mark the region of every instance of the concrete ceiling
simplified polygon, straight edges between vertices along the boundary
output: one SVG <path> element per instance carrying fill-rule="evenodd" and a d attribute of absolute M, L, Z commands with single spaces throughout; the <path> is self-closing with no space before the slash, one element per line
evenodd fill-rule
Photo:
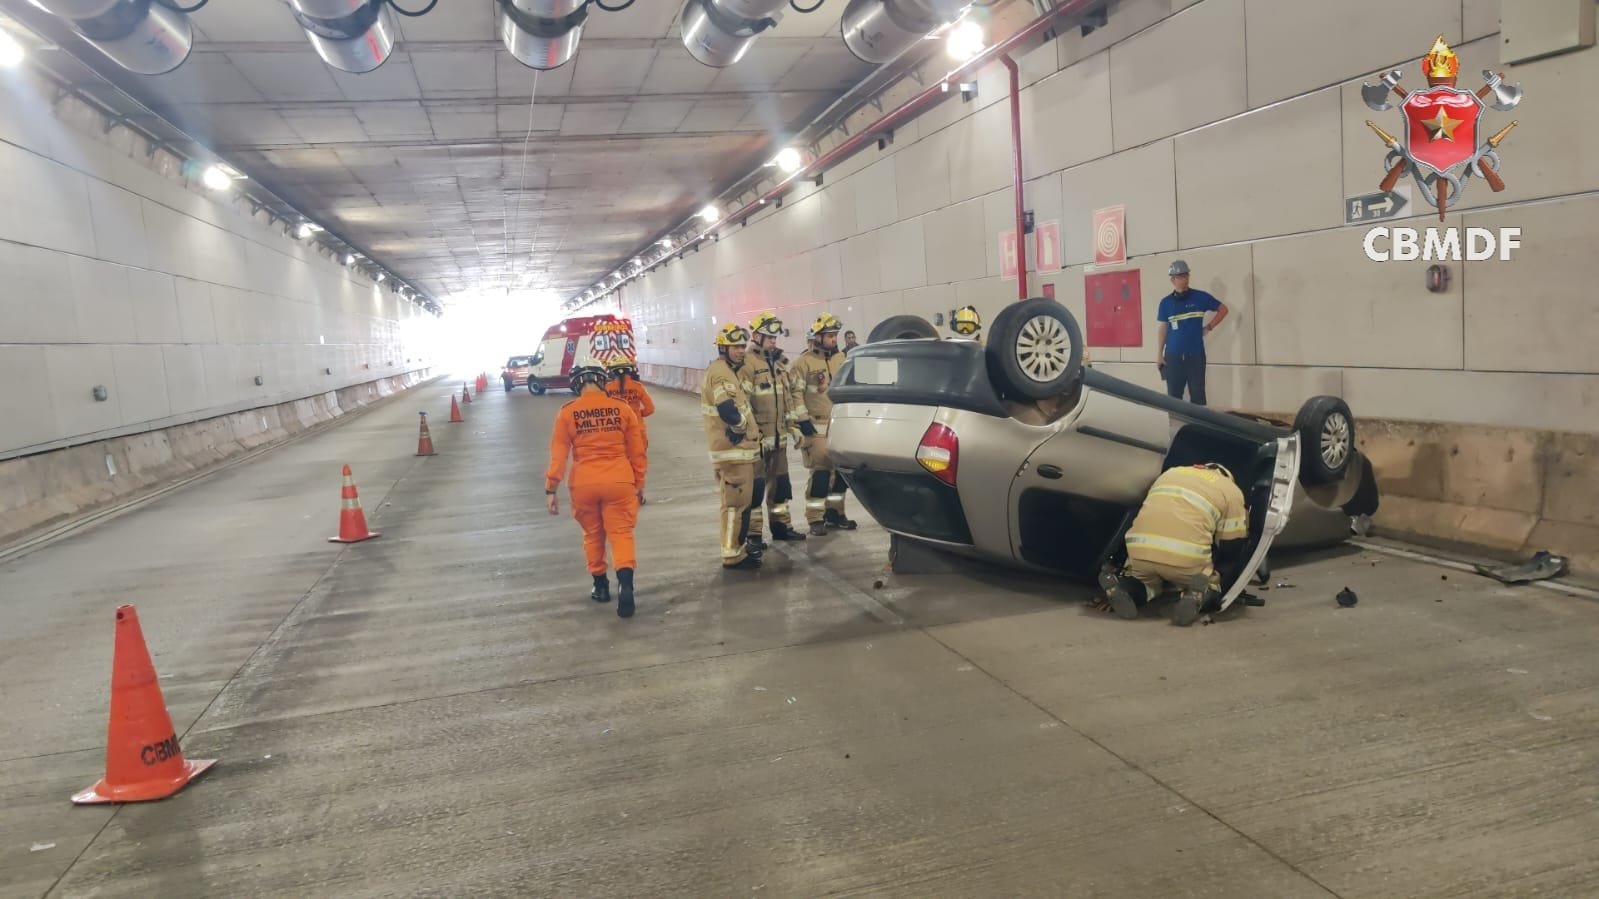
<path fill-rule="evenodd" d="M 360 76 L 323 64 L 281 0 L 219 0 L 192 14 L 196 44 L 184 65 L 165 75 L 142 78 L 110 66 L 95 66 L 138 99 L 310 216 L 441 301 L 463 292 L 504 287 L 545 291 L 563 299 L 608 273 L 772 155 L 783 141 L 874 68 L 850 55 L 838 32 L 843 0 L 806 15 L 787 8 L 780 24 L 762 36 L 738 65 L 720 69 L 702 66 L 683 49 L 676 24 L 682 0 L 639 0 L 620 13 L 593 9 L 575 57 L 558 69 L 538 72 L 515 61 L 494 35 L 494 0 L 445 0 L 421 18 L 400 18 L 402 37 L 383 66 Z"/>

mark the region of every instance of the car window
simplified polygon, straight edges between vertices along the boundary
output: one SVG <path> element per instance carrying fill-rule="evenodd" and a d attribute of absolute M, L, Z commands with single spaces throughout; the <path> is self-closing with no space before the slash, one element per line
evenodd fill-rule
<path fill-rule="evenodd" d="M 507 362 L 507 367 L 517 367 L 529 365 L 530 361 L 528 357 L 513 357 Z"/>

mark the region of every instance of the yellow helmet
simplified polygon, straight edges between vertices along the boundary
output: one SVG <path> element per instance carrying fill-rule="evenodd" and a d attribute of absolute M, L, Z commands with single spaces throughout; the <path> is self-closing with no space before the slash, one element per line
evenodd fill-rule
<path fill-rule="evenodd" d="M 629 356 L 617 354 L 607 359 L 603 366 L 611 373 L 626 372 L 632 374 L 637 374 L 637 365 L 635 360 Z"/>
<path fill-rule="evenodd" d="M 735 322 L 729 322 L 720 329 L 714 340 L 715 345 L 719 347 L 725 347 L 744 346 L 750 341 L 750 333 Z"/>
<path fill-rule="evenodd" d="M 808 336 L 812 340 L 816 340 L 825 332 L 834 332 L 842 330 L 842 323 L 836 317 L 829 313 L 824 313 L 816 319 L 811 327 Z"/>
<path fill-rule="evenodd" d="M 750 331 L 755 334 L 763 334 L 769 336 L 782 336 L 783 330 L 783 323 L 773 312 L 764 312 L 755 317 L 750 326 Z"/>
<path fill-rule="evenodd" d="M 951 314 L 951 327 L 956 333 L 966 336 L 974 334 L 982 328 L 981 318 L 975 306 L 967 305 Z"/>

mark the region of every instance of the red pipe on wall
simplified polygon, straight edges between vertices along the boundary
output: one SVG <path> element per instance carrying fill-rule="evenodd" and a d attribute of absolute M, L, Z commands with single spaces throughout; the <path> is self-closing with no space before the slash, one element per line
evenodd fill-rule
<path fill-rule="evenodd" d="M 1022 144 L 1019 90 L 1019 68 L 1007 52 L 999 57 L 1009 72 L 1010 109 L 1013 149 L 1013 176 L 1018 287 L 1018 300 L 1028 300 L 1027 275 L 1027 256 L 1026 252 L 1023 183 Z"/>

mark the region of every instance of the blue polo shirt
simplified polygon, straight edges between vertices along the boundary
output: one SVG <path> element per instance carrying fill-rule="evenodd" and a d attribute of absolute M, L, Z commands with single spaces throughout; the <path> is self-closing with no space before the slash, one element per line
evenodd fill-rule
<path fill-rule="evenodd" d="M 1220 302 L 1212 295 L 1202 290 L 1191 288 L 1179 296 L 1175 291 L 1162 298 L 1158 306 L 1157 321 L 1166 323 L 1168 327 L 1166 351 L 1167 355 L 1184 354 L 1203 354 L 1205 350 L 1203 341 L 1204 333 L 1205 313 L 1220 309 Z"/>

